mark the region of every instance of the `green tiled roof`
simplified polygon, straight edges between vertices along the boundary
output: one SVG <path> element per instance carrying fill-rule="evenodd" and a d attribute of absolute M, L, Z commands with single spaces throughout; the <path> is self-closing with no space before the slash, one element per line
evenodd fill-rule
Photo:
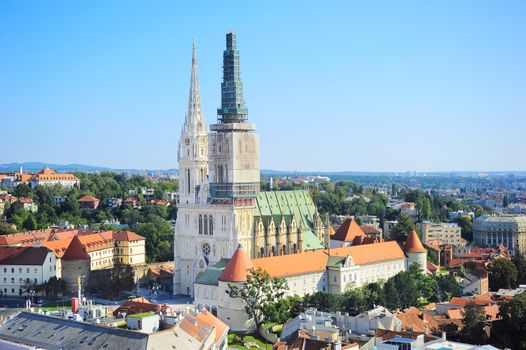
<path fill-rule="evenodd" d="M 322 243 L 315 234 L 311 231 L 304 231 L 302 234 L 303 237 L 304 249 L 305 250 L 323 249 L 324 247 Z"/>
<path fill-rule="evenodd" d="M 196 279 L 195 283 L 199 284 L 212 285 L 217 286 L 219 278 L 224 269 L 228 263 L 229 259 L 223 258 L 214 265 L 209 267 Z"/>
<path fill-rule="evenodd" d="M 289 191 L 270 191 L 260 192 L 256 200 L 256 206 L 254 210 L 254 216 L 257 220 L 260 216 L 266 225 L 272 216 L 277 226 L 280 222 L 283 215 L 288 224 L 292 218 L 293 214 L 299 226 L 306 228 L 313 228 L 313 218 L 316 208 L 308 192 L 304 190 L 293 190 Z"/>

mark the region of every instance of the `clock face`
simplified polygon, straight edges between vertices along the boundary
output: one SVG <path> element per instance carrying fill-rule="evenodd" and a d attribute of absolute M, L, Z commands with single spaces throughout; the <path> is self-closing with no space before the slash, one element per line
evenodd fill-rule
<path fill-rule="evenodd" d="M 185 139 L 185 144 L 188 145 L 190 144 L 190 139 L 188 138 Z"/>
<path fill-rule="evenodd" d="M 200 138 L 200 142 L 199 140 L 200 144 L 204 144 L 205 143 L 205 139 L 204 138 Z"/>
<path fill-rule="evenodd" d="M 223 135 L 219 134 L 217 137 L 218 141 L 220 141 L 220 143 L 223 139 Z"/>

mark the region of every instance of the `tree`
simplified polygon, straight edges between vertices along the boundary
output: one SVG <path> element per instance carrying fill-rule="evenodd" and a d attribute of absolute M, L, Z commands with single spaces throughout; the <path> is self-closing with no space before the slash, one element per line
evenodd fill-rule
<path fill-rule="evenodd" d="M 512 259 L 512 261 L 516 268 L 517 272 L 517 284 L 526 284 L 526 259 L 523 253 L 516 253 Z"/>
<path fill-rule="evenodd" d="M 260 268 L 251 268 L 247 277 L 247 281 L 241 286 L 233 284 L 229 284 L 229 289 L 227 292 L 231 298 L 240 298 L 244 303 L 246 313 L 253 319 L 257 330 L 266 322 L 271 321 L 270 316 L 272 315 L 271 306 L 275 305 L 283 296 L 288 287 L 284 278 L 273 278 L 264 270 Z"/>
<path fill-rule="evenodd" d="M 526 293 L 522 293 L 513 297 L 511 301 L 504 302 L 500 304 L 499 316 L 502 317 L 502 321 L 496 323 L 495 328 L 492 332 L 492 339 L 496 340 L 501 347 L 520 350 L 526 349 Z"/>
<path fill-rule="evenodd" d="M 472 241 L 473 239 L 473 224 L 472 220 L 470 216 L 459 216 L 453 220 L 453 222 L 457 223 L 460 228 L 461 226 L 461 232 L 462 238 L 467 239 L 465 240 Z"/>
<path fill-rule="evenodd" d="M 516 287 L 517 277 L 517 270 L 514 264 L 510 260 L 502 258 L 498 258 L 493 261 L 488 267 L 489 287 L 491 290 L 496 291 L 501 288 L 510 289 Z"/>
<path fill-rule="evenodd" d="M 463 323 L 462 336 L 466 342 L 477 344 L 485 343 L 486 338 L 486 334 L 484 330 L 485 322 L 485 312 L 483 307 L 473 302 L 469 302 L 464 308 L 463 313 L 462 325 Z"/>
<path fill-rule="evenodd" d="M 135 231 L 146 238 L 146 249 L 148 261 L 152 262 L 173 260 L 173 229 L 167 221 L 158 216 L 153 214 L 148 216 L 147 221 L 149 221 L 136 227 Z"/>
<path fill-rule="evenodd" d="M 407 236 L 411 231 L 415 230 L 415 226 L 414 223 L 408 215 L 404 213 L 400 213 L 398 217 L 398 222 L 393 228 L 392 232 L 396 240 L 401 243 L 405 242 L 407 238 Z"/>

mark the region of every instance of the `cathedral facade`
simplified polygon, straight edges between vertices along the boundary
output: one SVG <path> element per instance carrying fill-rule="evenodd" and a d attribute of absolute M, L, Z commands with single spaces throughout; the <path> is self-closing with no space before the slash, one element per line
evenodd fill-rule
<path fill-rule="evenodd" d="M 201 107 L 196 50 L 194 44 L 188 109 L 182 129 L 178 149 L 179 175 L 179 192 L 178 209 L 174 242 L 174 294 L 194 295 L 193 283 L 209 266 L 233 255 L 240 244 L 251 258 L 288 254 L 322 248 L 327 241 L 327 232 L 308 193 L 304 191 L 260 192 L 259 137 L 255 130 L 255 125 L 247 122 L 248 111 L 244 103 L 242 82 L 240 76 L 240 62 L 235 33 L 227 33 L 226 38 L 226 49 L 223 54 L 223 77 L 221 87 L 221 107 L 217 111 L 218 116 L 216 124 L 211 125 L 209 134 Z"/>

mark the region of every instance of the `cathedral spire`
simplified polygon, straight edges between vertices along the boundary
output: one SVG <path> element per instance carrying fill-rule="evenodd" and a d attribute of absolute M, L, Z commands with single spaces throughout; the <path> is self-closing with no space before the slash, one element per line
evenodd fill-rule
<path fill-rule="evenodd" d="M 194 37 L 192 47 L 192 65 L 190 87 L 189 95 L 188 110 L 185 121 L 185 129 L 188 131 L 193 131 L 197 133 L 201 133 L 205 132 L 204 121 L 201 108 L 200 90 L 198 74 L 198 68 L 197 64 L 195 39 Z"/>
<path fill-rule="evenodd" d="M 243 95 L 243 88 L 240 76 L 240 63 L 239 52 L 237 48 L 236 34 L 234 32 L 226 33 L 226 49 L 223 54 L 223 80 L 221 86 L 221 107 L 218 111 L 219 118 L 222 123 L 240 123 L 245 122 L 248 111 L 245 105 Z"/>

